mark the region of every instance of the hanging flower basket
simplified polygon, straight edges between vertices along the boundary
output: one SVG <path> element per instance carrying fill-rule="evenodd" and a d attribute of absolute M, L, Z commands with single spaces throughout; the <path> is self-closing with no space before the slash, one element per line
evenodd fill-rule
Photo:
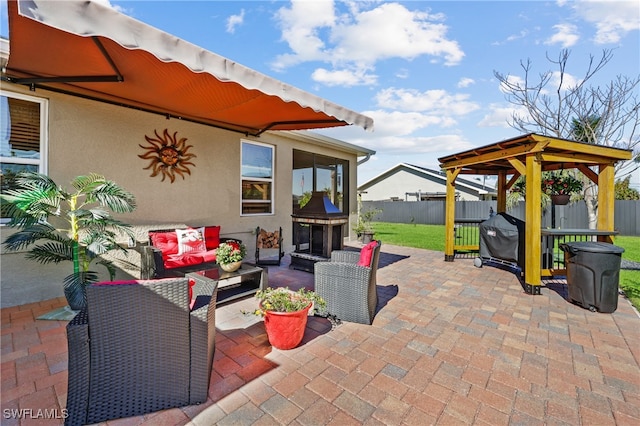
<path fill-rule="evenodd" d="M 569 203 L 570 199 L 570 195 L 568 194 L 556 194 L 554 195 L 550 195 L 551 200 L 554 205 L 565 205 Z"/>
<path fill-rule="evenodd" d="M 580 192 L 583 188 L 583 182 L 567 172 L 550 172 L 547 176 L 543 176 L 541 184 L 543 192 L 551 196 L 558 195 L 569 195 L 576 192 Z"/>
<path fill-rule="evenodd" d="M 542 193 L 548 195 L 554 205 L 565 205 L 569 203 L 571 194 L 580 192 L 583 188 L 583 182 L 568 171 L 557 171 L 553 172 L 544 172 L 541 181 L 541 189 Z M 524 198 L 526 184 L 525 179 L 522 177 L 515 182 L 511 189 L 512 192 L 520 194 L 521 197 Z"/>

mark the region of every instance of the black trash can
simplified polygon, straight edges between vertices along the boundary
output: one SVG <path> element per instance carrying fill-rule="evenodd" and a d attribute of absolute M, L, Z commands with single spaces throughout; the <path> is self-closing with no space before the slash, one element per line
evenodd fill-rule
<path fill-rule="evenodd" d="M 593 311 L 597 310 L 602 313 L 612 313 L 617 309 L 619 276 L 623 248 L 608 243 L 596 242 L 572 242 L 560 244 L 560 248 L 565 252 L 565 264 L 567 271 L 567 280 L 569 300 Z"/>

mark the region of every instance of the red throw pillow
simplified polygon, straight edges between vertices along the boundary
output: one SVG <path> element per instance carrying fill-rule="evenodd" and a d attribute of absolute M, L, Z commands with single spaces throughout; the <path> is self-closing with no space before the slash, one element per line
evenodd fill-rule
<path fill-rule="evenodd" d="M 358 261 L 357 265 L 362 266 L 369 267 L 370 265 L 374 250 L 377 245 L 377 241 L 372 241 L 366 245 L 361 249 L 359 261 Z"/>
<path fill-rule="evenodd" d="M 165 260 L 168 255 L 174 254 L 178 254 L 178 243 L 177 236 L 176 232 L 151 232 L 149 233 L 153 246 L 161 250 L 163 257 Z"/>
<path fill-rule="evenodd" d="M 219 239 L 220 231 L 220 226 L 207 226 L 204 231 L 206 247 L 207 250 L 213 250 L 217 249 L 220 243 L 220 237 Z"/>
<path fill-rule="evenodd" d="M 191 278 L 189 278 L 189 290 L 190 310 L 192 310 L 195 304 L 196 300 L 197 299 L 193 297 L 193 288 L 195 285 L 195 280 Z"/>

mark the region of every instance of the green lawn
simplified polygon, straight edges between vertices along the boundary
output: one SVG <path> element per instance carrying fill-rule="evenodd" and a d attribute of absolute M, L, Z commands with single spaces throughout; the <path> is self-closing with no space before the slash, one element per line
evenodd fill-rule
<path fill-rule="evenodd" d="M 444 252 L 445 244 L 445 229 L 443 225 L 402 224 L 392 223 L 374 222 L 375 238 L 380 240 L 384 243 L 402 246 L 406 246 Z M 640 310 L 640 271 L 633 270 L 621 270 L 619 286 L 635 307 Z M 623 259 L 640 262 L 640 237 L 632 236 L 617 236 L 614 244 L 624 248 Z"/>

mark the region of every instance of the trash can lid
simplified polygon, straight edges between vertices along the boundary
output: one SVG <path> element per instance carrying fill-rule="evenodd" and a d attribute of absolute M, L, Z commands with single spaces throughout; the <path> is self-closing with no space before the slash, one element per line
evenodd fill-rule
<path fill-rule="evenodd" d="M 580 251 L 584 252 L 599 253 L 605 253 L 620 254 L 624 252 L 624 248 L 609 243 L 599 242 L 580 241 L 576 242 L 569 242 L 563 243 L 559 246 L 566 246 L 571 252 L 575 253 Z"/>

